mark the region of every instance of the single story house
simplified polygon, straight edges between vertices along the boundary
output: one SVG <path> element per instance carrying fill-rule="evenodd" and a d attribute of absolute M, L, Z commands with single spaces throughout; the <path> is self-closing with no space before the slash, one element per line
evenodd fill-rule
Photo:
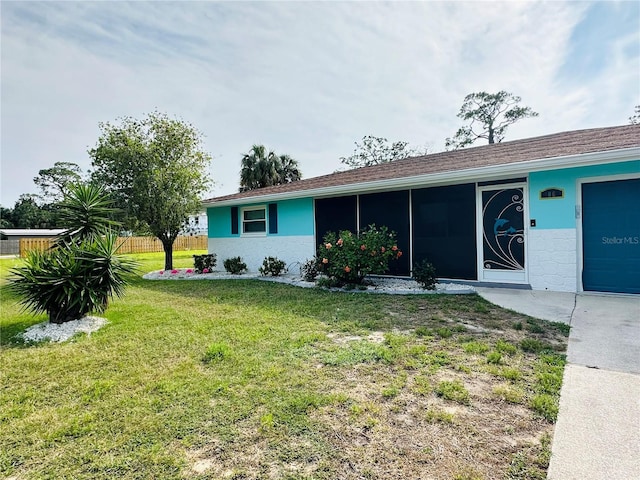
<path fill-rule="evenodd" d="M 19 247 L 20 239 L 44 239 L 53 238 L 65 231 L 64 229 L 0 229 L 0 254 L 6 254 L 17 255 L 20 251 Z"/>
<path fill-rule="evenodd" d="M 220 259 L 241 255 L 251 271 L 257 270 L 265 256 L 275 256 L 291 264 L 312 258 L 327 231 L 358 230 L 371 224 L 384 225 L 397 233 L 398 245 L 405 253 L 389 273 L 396 276 L 410 276 L 412 265 L 426 258 L 434 264 L 439 278 L 483 284 L 508 284 L 538 290 L 640 293 L 640 124 L 565 132 L 537 137 L 433 154 L 311 178 L 282 185 L 208 199 L 203 202 L 208 214 L 208 249 Z"/>

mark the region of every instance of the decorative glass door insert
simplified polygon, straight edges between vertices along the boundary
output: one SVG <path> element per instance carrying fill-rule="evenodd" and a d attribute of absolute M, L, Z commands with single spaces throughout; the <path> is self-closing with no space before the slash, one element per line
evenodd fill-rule
<path fill-rule="evenodd" d="M 482 280 L 488 280 L 514 282 L 522 282 L 526 280 L 525 273 L 525 220 L 524 187 L 504 187 L 481 190 L 481 203 L 482 207 L 481 216 L 482 240 L 481 244 L 482 272 Z"/>

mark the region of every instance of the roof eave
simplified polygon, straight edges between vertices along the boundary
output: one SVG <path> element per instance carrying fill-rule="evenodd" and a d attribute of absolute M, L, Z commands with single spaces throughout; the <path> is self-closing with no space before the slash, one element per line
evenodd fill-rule
<path fill-rule="evenodd" d="M 599 164 L 640 159 L 640 147 L 628 148 L 533 160 L 436 173 L 364 182 L 262 195 L 258 195 L 221 201 L 203 202 L 203 208 L 243 205 L 259 202 L 270 202 L 311 197 L 322 197 L 348 194 L 363 193 L 371 191 L 392 190 L 422 186 L 426 184 L 436 186 L 446 184 L 486 180 L 525 175 L 529 173 L 544 170 L 553 170 L 571 167 L 580 167 Z"/>

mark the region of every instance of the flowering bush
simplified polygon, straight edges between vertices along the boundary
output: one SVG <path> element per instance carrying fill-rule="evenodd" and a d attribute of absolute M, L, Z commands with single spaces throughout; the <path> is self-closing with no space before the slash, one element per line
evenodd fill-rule
<path fill-rule="evenodd" d="M 211 272 L 216 265 L 217 261 L 217 257 L 215 253 L 199 255 L 193 255 L 194 261 L 194 269 L 196 273 L 204 273 Z M 207 272 L 203 272 L 206 268 Z"/>
<path fill-rule="evenodd" d="M 320 270 L 338 285 L 361 284 L 365 276 L 372 274 L 383 274 L 389 271 L 389 262 L 402 257 L 402 251 L 397 247 L 395 232 L 389 232 L 386 226 L 377 228 L 373 224 L 356 235 L 349 231 L 342 231 L 337 235 L 333 232 L 327 233 L 318 249 L 317 260 Z"/>

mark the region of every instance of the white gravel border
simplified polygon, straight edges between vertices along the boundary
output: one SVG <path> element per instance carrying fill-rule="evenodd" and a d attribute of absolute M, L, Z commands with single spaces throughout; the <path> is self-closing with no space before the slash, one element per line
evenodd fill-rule
<path fill-rule="evenodd" d="M 358 289 L 348 290 L 335 288 L 330 291 L 346 291 L 354 293 L 378 293 L 406 295 L 411 294 L 434 294 L 438 293 L 453 294 L 471 294 L 477 292 L 473 286 L 463 284 L 447 283 L 436 283 L 436 290 L 424 290 L 415 280 L 386 277 L 373 277 L 369 279 L 373 284 L 362 290 Z M 210 280 L 235 279 L 239 280 L 248 279 L 255 279 L 288 284 L 304 288 L 313 288 L 317 286 L 314 282 L 306 282 L 299 275 L 291 274 L 285 274 L 277 277 L 263 276 L 258 273 L 246 273 L 238 275 L 233 275 L 227 272 L 219 271 L 203 274 L 187 273 L 187 269 L 176 269 L 177 274 L 161 270 L 150 272 L 142 277 L 148 280 Z"/>
<path fill-rule="evenodd" d="M 40 342 L 44 341 L 59 342 L 63 342 L 69 339 L 78 333 L 85 333 L 89 335 L 108 323 L 108 321 L 104 318 L 92 316 L 87 316 L 80 319 L 66 322 L 59 324 L 45 322 L 34 325 L 25 330 L 22 334 L 19 334 L 25 342 Z"/>

